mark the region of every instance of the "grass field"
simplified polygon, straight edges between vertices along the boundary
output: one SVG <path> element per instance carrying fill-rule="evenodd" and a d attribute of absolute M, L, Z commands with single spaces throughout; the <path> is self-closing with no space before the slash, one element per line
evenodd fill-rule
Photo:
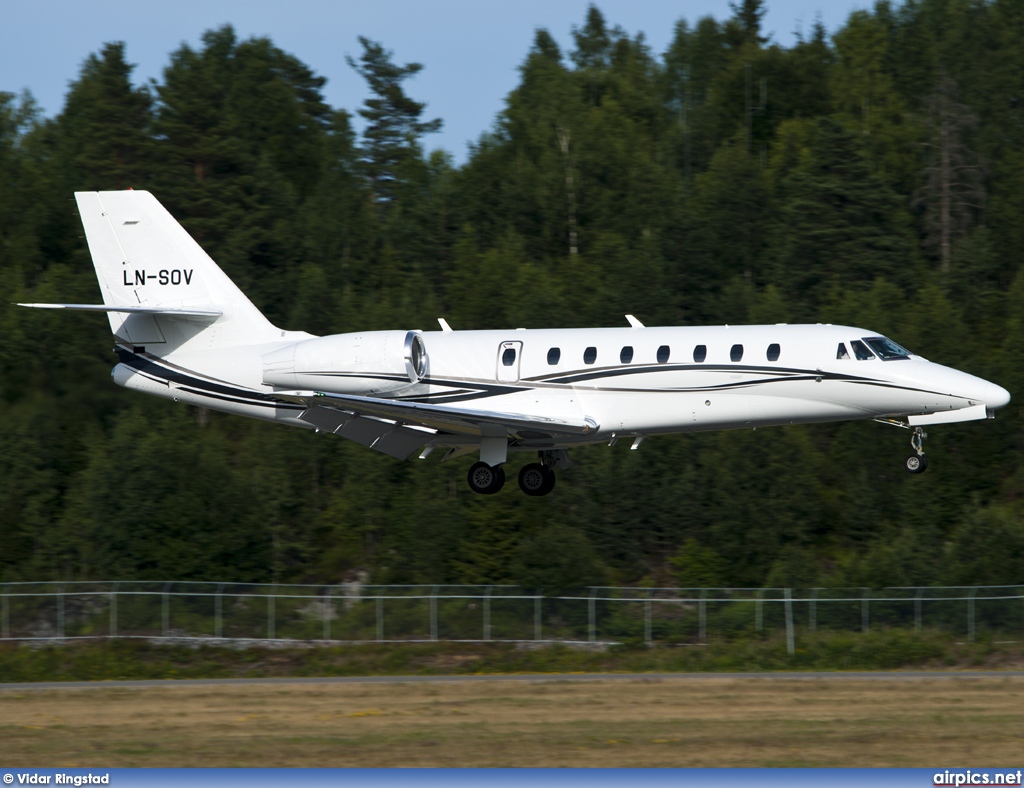
<path fill-rule="evenodd" d="M 0 691 L 0 766 L 95 767 L 162 766 L 547 766 L 663 767 L 784 766 L 943 767 L 1019 763 L 1024 752 L 1024 678 L 862 681 L 839 677 L 826 679 L 645 679 L 575 683 L 566 681 L 343 685 L 260 685 L 217 687 L 169 686 L 147 689 Z"/>

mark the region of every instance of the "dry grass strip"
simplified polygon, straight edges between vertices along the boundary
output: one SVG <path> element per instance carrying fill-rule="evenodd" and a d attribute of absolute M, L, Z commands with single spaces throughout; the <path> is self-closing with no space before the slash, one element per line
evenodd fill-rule
<path fill-rule="evenodd" d="M 634 681 L 572 683 L 555 681 L 348 685 L 282 685 L 33 691 L 0 693 L 0 766 L 95 767 L 176 766 L 266 766 L 717 767 L 811 766 L 942 767 L 1016 763 L 1024 751 L 1024 678 L 901 681 L 712 679 L 702 681 L 638 679 Z"/>

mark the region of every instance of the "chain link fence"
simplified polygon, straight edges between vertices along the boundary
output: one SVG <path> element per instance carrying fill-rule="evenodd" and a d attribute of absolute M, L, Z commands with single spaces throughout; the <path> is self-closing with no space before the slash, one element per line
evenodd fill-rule
<path fill-rule="evenodd" d="M 0 583 L 0 639 L 15 641 L 63 641 L 85 638 L 195 639 L 205 641 L 318 641 L 328 643 L 424 642 L 448 641 L 485 642 L 697 644 L 758 633 L 785 632 L 790 653 L 799 634 L 820 631 L 865 633 L 876 628 L 944 631 L 973 641 L 983 631 L 1009 637 L 1024 637 L 1024 586 L 920 587 L 872 589 L 813 588 L 809 589 L 639 588 L 595 587 L 551 595 L 512 586 L 392 585 L 349 583 L 327 586 L 183 582 L 121 582 Z"/>

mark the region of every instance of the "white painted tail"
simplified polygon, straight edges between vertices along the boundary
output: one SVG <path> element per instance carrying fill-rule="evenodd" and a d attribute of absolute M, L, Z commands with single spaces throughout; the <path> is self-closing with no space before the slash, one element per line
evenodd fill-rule
<path fill-rule="evenodd" d="M 75 194 L 105 306 L 91 308 L 107 312 L 114 336 L 127 345 L 145 345 L 149 352 L 162 356 L 177 350 L 199 350 L 265 343 L 282 337 L 283 333 L 272 325 L 151 193 L 132 191 L 80 192 Z M 64 305 L 70 308 L 90 308 L 82 305 Z"/>

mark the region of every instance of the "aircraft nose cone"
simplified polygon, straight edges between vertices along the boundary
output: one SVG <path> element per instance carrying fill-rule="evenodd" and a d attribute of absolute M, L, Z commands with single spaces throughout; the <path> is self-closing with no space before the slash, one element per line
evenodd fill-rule
<path fill-rule="evenodd" d="M 995 410 L 1004 407 L 1010 402 L 1011 396 L 1007 390 L 995 384 L 990 383 L 983 399 L 988 409 Z"/>

